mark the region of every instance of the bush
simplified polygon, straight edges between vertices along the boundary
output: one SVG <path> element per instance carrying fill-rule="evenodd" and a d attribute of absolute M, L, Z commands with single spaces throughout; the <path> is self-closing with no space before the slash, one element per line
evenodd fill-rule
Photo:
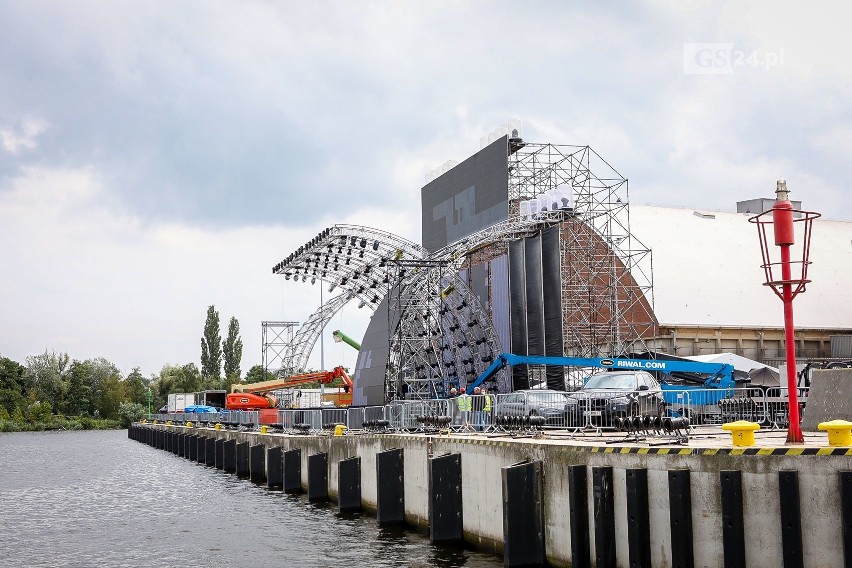
<path fill-rule="evenodd" d="M 119 421 L 122 428 L 127 428 L 134 422 L 141 420 L 145 415 L 146 411 L 144 406 L 138 403 L 127 402 L 129 403 L 121 403 L 119 407 Z"/>

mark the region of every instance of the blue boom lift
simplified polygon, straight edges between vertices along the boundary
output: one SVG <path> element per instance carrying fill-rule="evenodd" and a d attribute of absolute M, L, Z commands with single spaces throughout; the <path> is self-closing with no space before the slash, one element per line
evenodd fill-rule
<path fill-rule="evenodd" d="M 555 357 L 551 356 L 525 356 L 503 353 L 496 357 L 490 366 L 468 386 L 469 393 L 475 387 L 495 376 L 504 367 L 524 364 L 529 365 L 542 365 L 572 367 L 602 368 L 614 370 L 640 370 L 663 373 L 671 376 L 671 373 L 694 373 L 705 376 L 698 385 L 671 384 L 664 380 L 660 382 L 664 399 L 667 405 L 678 405 L 678 392 L 691 390 L 698 391 L 690 397 L 692 404 L 715 404 L 730 394 L 729 389 L 735 388 L 734 367 L 729 364 L 657 359 Z"/>

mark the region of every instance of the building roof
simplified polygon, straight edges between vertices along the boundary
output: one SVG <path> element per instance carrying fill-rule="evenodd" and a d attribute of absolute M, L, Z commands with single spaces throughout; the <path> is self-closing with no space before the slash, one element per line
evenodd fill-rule
<path fill-rule="evenodd" d="M 630 232 L 652 251 L 655 313 L 661 325 L 744 327 L 783 327 L 783 310 L 781 300 L 764 284 L 762 261 L 756 226 L 748 222 L 748 214 L 630 205 Z M 794 320 L 797 328 L 849 330 L 852 325 L 852 222 L 817 219 L 813 225 L 809 273 L 812 283 L 794 300 Z M 794 247 L 793 260 L 802 254 Z M 770 243 L 776 256 L 779 249 Z"/>

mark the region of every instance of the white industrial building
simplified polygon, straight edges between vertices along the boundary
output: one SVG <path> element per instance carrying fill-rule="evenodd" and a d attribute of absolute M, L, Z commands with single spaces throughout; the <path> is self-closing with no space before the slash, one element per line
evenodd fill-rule
<path fill-rule="evenodd" d="M 682 356 L 730 352 L 777 366 L 784 358 L 783 308 L 780 299 L 766 286 L 757 229 L 748 219 L 760 211 L 740 213 L 630 205 L 630 221 L 633 235 L 651 250 L 653 262 L 653 308 L 658 325 L 654 338 L 648 341 L 648 348 Z M 797 359 L 852 357 L 848 349 L 852 333 L 852 264 L 852 222 L 820 219 L 813 222 L 808 278 L 812 281 L 794 301 L 794 318 L 796 329 Z M 770 207 L 773 200 L 761 200 Z M 847 336 L 835 338 L 832 354 L 832 336 Z"/>

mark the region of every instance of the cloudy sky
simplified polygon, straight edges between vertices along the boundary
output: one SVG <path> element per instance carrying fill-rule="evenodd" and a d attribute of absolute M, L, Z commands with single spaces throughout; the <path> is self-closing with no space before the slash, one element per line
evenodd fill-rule
<path fill-rule="evenodd" d="M 138 365 L 147 375 L 167 364 L 198 363 L 206 307 L 215 303 L 226 329 L 228 317 L 239 318 L 244 343 L 243 370 L 261 361 L 261 320 L 304 320 L 319 304 L 319 288 L 271 275 L 271 267 L 326 226 L 343 222 L 379 227 L 419 241 L 419 192 L 427 172 L 448 159 L 461 160 L 478 150 L 480 138 L 511 118 L 521 119 L 525 140 L 591 146 L 630 181 L 631 202 L 733 211 L 736 200 L 773 195 L 775 178 L 785 175 L 794 198 L 834 219 L 852 220 L 848 188 L 852 171 L 852 66 L 848 3 L 730 2 L 365 2 L 146 2 L 0 1 L 0 354 L 19 361 L 48 349 L 68 352 L 75 359 L 105 356 L 126 372 Z M 360 337 L 367 313 L 352 306 L 330 325 Z M 326 341 L 325 366 L 354 365 L 355 351 Z"/>

